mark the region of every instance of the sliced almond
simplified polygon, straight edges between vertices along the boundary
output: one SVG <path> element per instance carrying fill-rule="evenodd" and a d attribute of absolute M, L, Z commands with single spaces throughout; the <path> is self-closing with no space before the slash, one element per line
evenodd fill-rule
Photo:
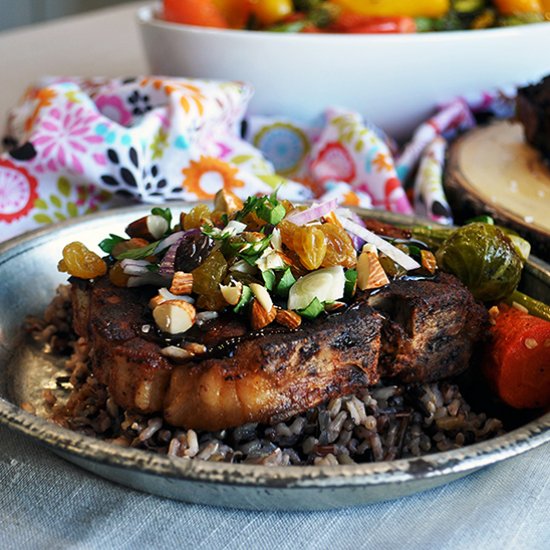
<path fill-rule="evenodd" d="M 216 193 L 214 200 L 214 208 L 215 210 L 224 212 L 230 215 L 231 214 L 242 209 L 243 207 L 243 201 L 234 193 L 226 189 L 222 189 Z"/>
<path fill-rule="evenodd" d="M 167 300 L 156 307 L 153 311 L 153 318 L 161 331 L 171 334 L 177 334 L 182 333 L 190 329 L 195 322 L 196 316 L 196 311 L 193 305 L 181 300 Z"/>
<path fill-rule="evenodd" d="M 167 301 L 165 298 L 158 294 L 154 296 L 149 300 L 149 305 L 150 309 L 154 309 L 159 306 L 163 303 Z"/>
<path fill-rule="evenodd" d="M 276 322 L 290 329 L 296 329 L 301 325 L 302 319 L 300 315 L 293 311 L 288 310 L 284 309 L 276 309 Z"/>
<path fill-rule="evenodd" d="M 239 281 L 234 284 L 228 285 L 220 285 L 220 290 L 222 295 L 226 302 L 230 305 L 237 305 L 241 297 L 243 285 Z"/>
<path fill-rule="evenodd" d="M 193 286 L 193 274 L 180 271 L 176 271 L 174 274 L 171 285 L 169 291 L 177 296 L 182 295 L 186 295 L 191 294 Z"/>
<path fill-rule="evenodd" d="M 259 330 L 265 327 L 271 323 L 276 318 L 277 312 L 276 308 L 273 307 L 268 311 L 262 306 L 258 299 L 254 299 L 252 303 L 251 316 L 251 325 L 254 330 Z"/>
<path fill-rule="evenodd" d="M 207 349 L 207 347 L 203 344 L 201 344 L 197 342 L 189 342 L 184 345 L 184 348 L 186 351 L 195 355 L 200 355 L 206 353 Z"/>
<path fill-rule="evenodd" d="M 161 238 L 165 234 L 169 227 L 168 221 L 163 216 L 151 214 L 134 221 L 126 227 L 126 233 L 133 238 L 142 238 L 151 241 L 155 241 Z"/>
<path fill-rule="evenodd" d="M 365 251 L 360 254 L 357 263 L 357 285 L 360 290 L 365 290 L 378 288 L 389 284 L 389 280 L 376 254 L 370 251 Z"/>
<path fill-rule="evenodd" d="M 259 284 L 255 283 L 250 283 L 249 287 L 252 291 L 255 297 L 262 306 L 269 313 L 273 307 L 273 303 L 271 297 L 269 293 L 265 287 Z"/>
<path fill-rule="evenodd" d="M 188 350 L 181 348 L 177 346 L 168 346 L 161 349 L 161 354 L 164 356 L 176 361 L 186 361 L 194 357 L 194 353 Z"/>

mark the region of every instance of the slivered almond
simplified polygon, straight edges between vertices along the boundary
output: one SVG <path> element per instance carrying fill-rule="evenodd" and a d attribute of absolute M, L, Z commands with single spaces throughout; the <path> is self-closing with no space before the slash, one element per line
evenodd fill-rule
<path fill-rule="evenodd" d="M 257 298 L 253 300 L 251 312 L 251 325 L 254 330 L 259 330 L 265 327 L 271 323 L 275 319 L 277 315 L 277 311 L 275 307 L 273 307 L 268 311 L 263 307 Z"/>
<path fill-rule="evenodd" d="M 156 307 L 153 311 L 153 317 L 159 329 L 170 334 L 178 334 L 187 331 L 195 323 L 196 313 L 194 306 L 182 300 L 167 300 Z"/>
<path fill-rule="evenodd" d="M 167 301 L 165 298 L 158 294 L 154 296 L 149 300 L 149 308 L 154 309 L 158 306 Z"/>
<path fill-rule="evenodd" d="M 370 251 L 365 251 L 360 254 L 357 263 L 357 285 L 360 290 L 365 290 L 378 288 L 390 283 L 389 280 L 376 254 Z"/>
<path fill-rule="evenodd" d="M 220 290 L 222 295 L 226 302 L 230 305 L 237 305 L 241 297 L 243 285 L 239 282 L 229 285 L 220 285 Z"/>
<path fill-rule="evenodd" d="M 189 342 L 184 345 L 184 348 L 186 351 L 195 355 L 200 355 L 206 353 L 207 349 L 207 347 L 203 344 L 201 344 L 197 342 Z"/>
<path fill-rule="evenodd" d="M 168 346 L 161 349 L 161 354 L 164 356 L 176 361 L 187 361 L 196 355 L 192 352 L 181 348 L 177 346 Z"/>
<path fill-rule="evenodd" d="M 180 271 L 176 271 L 174 274 L 171 285 L 169 291 L 176 295 L 184 295 L 191 294 L 193 286 L 193 274 Z"/>
<path fill-rule="evenodd" d="M 421 256 L 421 264 L 430 274 L 434 274 L 437 269 L 437 263 L 436 259 L 434 255 L 431 251 L 422 249 L 420 252 Z"/>
<path fill-rule="evenodd" d="M 230 215 L 231 214 L 243 208 L 243 201 L 234 193 L 226 189 L 222 189 L 216 193 L 214 200 L 214 206 L 215 210 L 224 212 Z"/>
<path fill-rule="evenodd" d="M 299 327 L 301 325 L 302 319 L 300 315 L 293 311 L 288 310 L 284 309 L 276 309 L 276 316 L 275 318 L 276 322 L 290 329 L 294 329 Z"/>
<path fill-rule="evenodd" d="M 269 313 L 273 308 L 273 303 L 271 297 L 269 293 L 265 287 L 257 283 L 251 283 L 249 286 L 253 293 L 255 297 L 265 310 Z"/>

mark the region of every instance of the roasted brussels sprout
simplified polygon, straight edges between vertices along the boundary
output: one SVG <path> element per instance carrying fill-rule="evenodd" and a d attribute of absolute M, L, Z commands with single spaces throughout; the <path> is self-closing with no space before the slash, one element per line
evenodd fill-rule
<path fill-rule="evenodd" d="M 522 259 L 514 246 L 502 230 L 493 225 L 476 222 L 457 229 L 443 243 L 437 251 L 436 258 L 441 269 L 457 276 L 470 290 L 477 299 L 484 301 L 496 301 L 507 297 L 514 291 L 519 282 L 523 266 Z"/>

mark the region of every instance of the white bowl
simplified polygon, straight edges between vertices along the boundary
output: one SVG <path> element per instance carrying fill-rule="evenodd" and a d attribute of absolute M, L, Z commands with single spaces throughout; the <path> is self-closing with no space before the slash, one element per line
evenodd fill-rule
<path fill-rule="evenodd" d="M 154 74 L 212 79 L 239 80 L 251 83 L 256 91 L 249 108 L 251 114 L 282 115 L 309 120 L 323 112 L 328 106 L 343 106 L 357 111 L 398 139 L 406 138 L 416 125 L 432 113 L 436 103 L 448 100 L 455 96 L 493 88 L 520 85 L 538 80 L 550 72 L 550 24 L 544 23 L 486 30 L 394 35 L 293 34 L 212 29 L 165 22 L 156 17 L 160 6 L 156 4 L 140 8 L 138 18 L 150 69 Z"/>

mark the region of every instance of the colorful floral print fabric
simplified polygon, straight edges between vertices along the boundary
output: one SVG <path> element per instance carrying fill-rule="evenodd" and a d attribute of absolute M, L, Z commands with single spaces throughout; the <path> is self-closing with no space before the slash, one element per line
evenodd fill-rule
<path fill-rule="evenodd" d="M 474 123 L 467 100 L 458 100 L 441 108 L 435 116 L 419 129 L 401 153 L 392 140 L 353 112 L 331 109 L 310 125 L 280 117 L 244 116 L 253 90 L 244 83 L 153 77 L 121 79 L 48 79 L 29 89 L 9 117 L 3 152 L 0 156 L 0 235 L 3 240 L 39 226 L 134 201 L 159 203 L 177 199 L 190 201 L 209 199 L 223 186 L 242 197 L 279 190 L 279 196 L 293 200 L 307 200 L 336 197 L 342 204 L 385 209 L 401 213 L 419 212 L 445 224 L 452 221 L 441 183 L 445 144 L 449 133 Z M 487 93 L 469 103 L 494 105 Z M 412 182 L 411 193 L 405 192 L 407 181 Z"/>

